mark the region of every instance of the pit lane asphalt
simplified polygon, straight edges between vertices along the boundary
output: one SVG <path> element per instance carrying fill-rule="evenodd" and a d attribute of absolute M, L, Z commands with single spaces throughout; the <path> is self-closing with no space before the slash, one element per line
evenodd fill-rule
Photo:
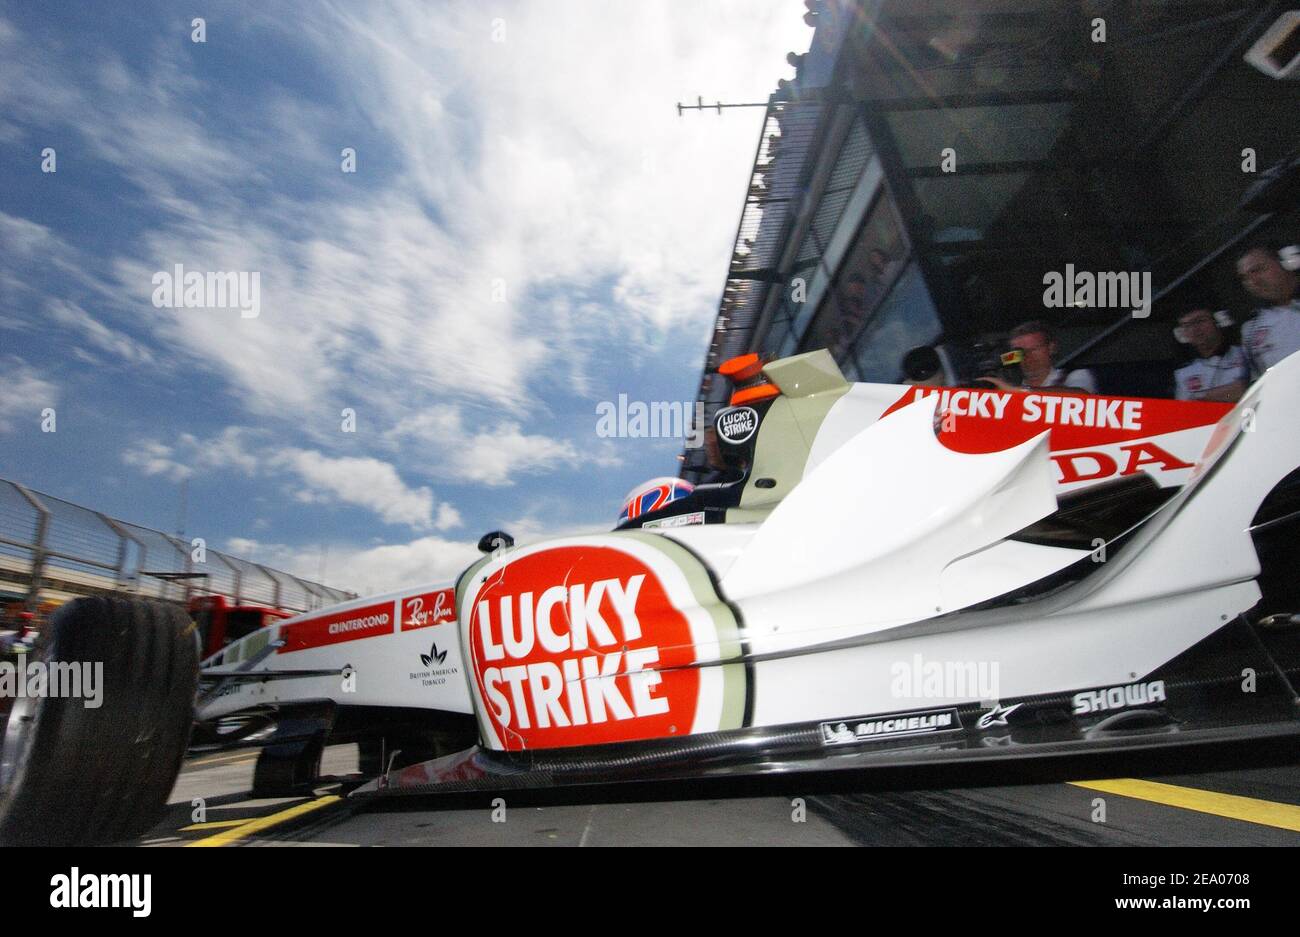
<path fill-rule="evenodd" d="M 189 757 L 175 786 L 168 818 L 140 842 L 149 846 L 386 845 L 642 846 L 647 845 L 1094 845 L 1300 845 L 1300 773 L 1294 768 L 1273 768 L 1158 778 L 1156 783 L 1137 781 L 1055 784 L 942 791 L 815 795 L 796 801 L 791 797 L 568 804 L 550 806 L 512 805 L 507 795 L 503 810 L 485 806 L 468 809 L 355 809 L 336 784 L 322 784 L 311 797 L 254 800 L 248 796 L 255 756 L 251 751 Z M 344 776 L 356 770 L 355 747 L 337 746 L 327 750 L 323 771 Z"/>

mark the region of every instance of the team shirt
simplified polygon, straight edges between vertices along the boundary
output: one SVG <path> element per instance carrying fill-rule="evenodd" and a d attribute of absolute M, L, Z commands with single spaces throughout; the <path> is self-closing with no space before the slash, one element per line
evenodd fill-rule
<path fill-rule="evenodd" d="M 1250 382 L 1249 366 L 1242 348 L 1234 345 L 1229 347 L 1223 354 L 1196 359 L 1175 372 L 1176 398 L 1182 400 L 1198 399 L 1210 390 L 1239 381 Z"/>
<path fill-rule="evenodd" d="M 1256 378 L 1300 348 L 1300 300 L 1293 300 L 1287 305 L 1262 309 L 1242 326 L 1243 343 L 1252 373 Z"/>
<path fill-rule="evenodd" d="M 1067 387 L 1081 389 L 1090 394 L 1097 394 L 1098 390 L 1095 376 L 1090 369 L 1079 369 L 1066 373 L 1055 367 L 1050 373 L 1042 388 Z"/>

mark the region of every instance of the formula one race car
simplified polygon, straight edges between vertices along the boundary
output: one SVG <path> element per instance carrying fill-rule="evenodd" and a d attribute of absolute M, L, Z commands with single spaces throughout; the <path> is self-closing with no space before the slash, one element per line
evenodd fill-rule
<path fill-rule="evenodd" d="M 615 531 L 517 546 L 503 533 L 484 537 L 484 556 L 453 583 L 427 585 L 278 621 L 235 642 L 202 663 L 195 745 L 261 745 L 256 784 L 267 791 L 315 781 L 324 744 L 355 739 L 369 780 L 354 797 L 767 775 L 869 779 L 892 771 L 892 785 L 925 785 L 934 770 L 1009 781 L 1025 764 L 1059 764 L 1063 777 L 1145 754 L 1288 751 L 1300 729 L 1295 682 L 1300 670 L 1296 529 L 1300 514 L 1300 438 L 1293 421 L 1300 394 L 1300 354 L 1269 371 L 1237 405 L 969 388 L 850 384 L 822 350 L 765 364 L 752 357 L 724 366 L 738 390 L 714 421 L 720 481 L 693 487 L 664 479 L 632 494 Z M 6 761 L 0 823 L 12 822 L 13 765 Z"/>

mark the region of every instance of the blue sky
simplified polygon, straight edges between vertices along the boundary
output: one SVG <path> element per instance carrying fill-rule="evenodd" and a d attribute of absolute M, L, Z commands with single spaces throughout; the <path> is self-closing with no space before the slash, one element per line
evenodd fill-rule
<path fill-rule="evenodd" d="M 680 440 L 599 439 L 595 406 L 603 400 L 692 400 L 758 133 L 760 109 L 677 117 L 677 100 L 763 101 L 810 38 L 796 0 L 622 3 L 533 0 L 523 3 L 199 4 L 0 4 L 0 460 L 0 475 L 138 523 L 174 530 L 181 480 L 189 486 L 188 536 L 314 577 L 324 543 L 329 584 L 368 591 L 455 575 L 481 533 L 501 526 L 525 538 L 612 525 L 625 490 L 650 476 L 673 473 Z M 255 319 L 230 308 L 159 308 L 152 302 L 155 272 L 185 270 L 257 272 L 261 307 Z M 56 409 L 57 431 L 40 432 L 41 410 Z M 342 172 L 343 148 L 356 150 L 356 173 Z M 205 18 L 206 42 L 193 42 L 193 16 Z M 343 409 L 355 410 L 356 432 L 342 432 Z M 54 149 L 56 172 L 41 171 L 45 149 Z"/>

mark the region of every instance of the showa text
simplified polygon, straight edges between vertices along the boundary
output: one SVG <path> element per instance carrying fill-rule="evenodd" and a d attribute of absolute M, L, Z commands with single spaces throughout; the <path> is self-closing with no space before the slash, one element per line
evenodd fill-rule
<path fill-rule="evenodd" d="M 668 713 L 669 701 L 654 694 L 663 676 L 652 667 L 660 661 L 658 647 L 627 648 L 643 636 L 635 605 L 646 576 L 634 575 L 625 580 L 613 579 L 548 588 L 539 595 L 529 592 L 480 601 L 474 617 L 484 662 L 492 665 L 483 670 L 483 690 L 502 727 L 519 729 L 579 726 Z M 529 658 L 537 648 L 550 655 L 571 655 L 557 659 L 508 664 Z M 606 596 L 614 612 L 609 621 L 600 605 Z M 625 695 L 615 678 L 627 677 L 629 692 Z"/>

